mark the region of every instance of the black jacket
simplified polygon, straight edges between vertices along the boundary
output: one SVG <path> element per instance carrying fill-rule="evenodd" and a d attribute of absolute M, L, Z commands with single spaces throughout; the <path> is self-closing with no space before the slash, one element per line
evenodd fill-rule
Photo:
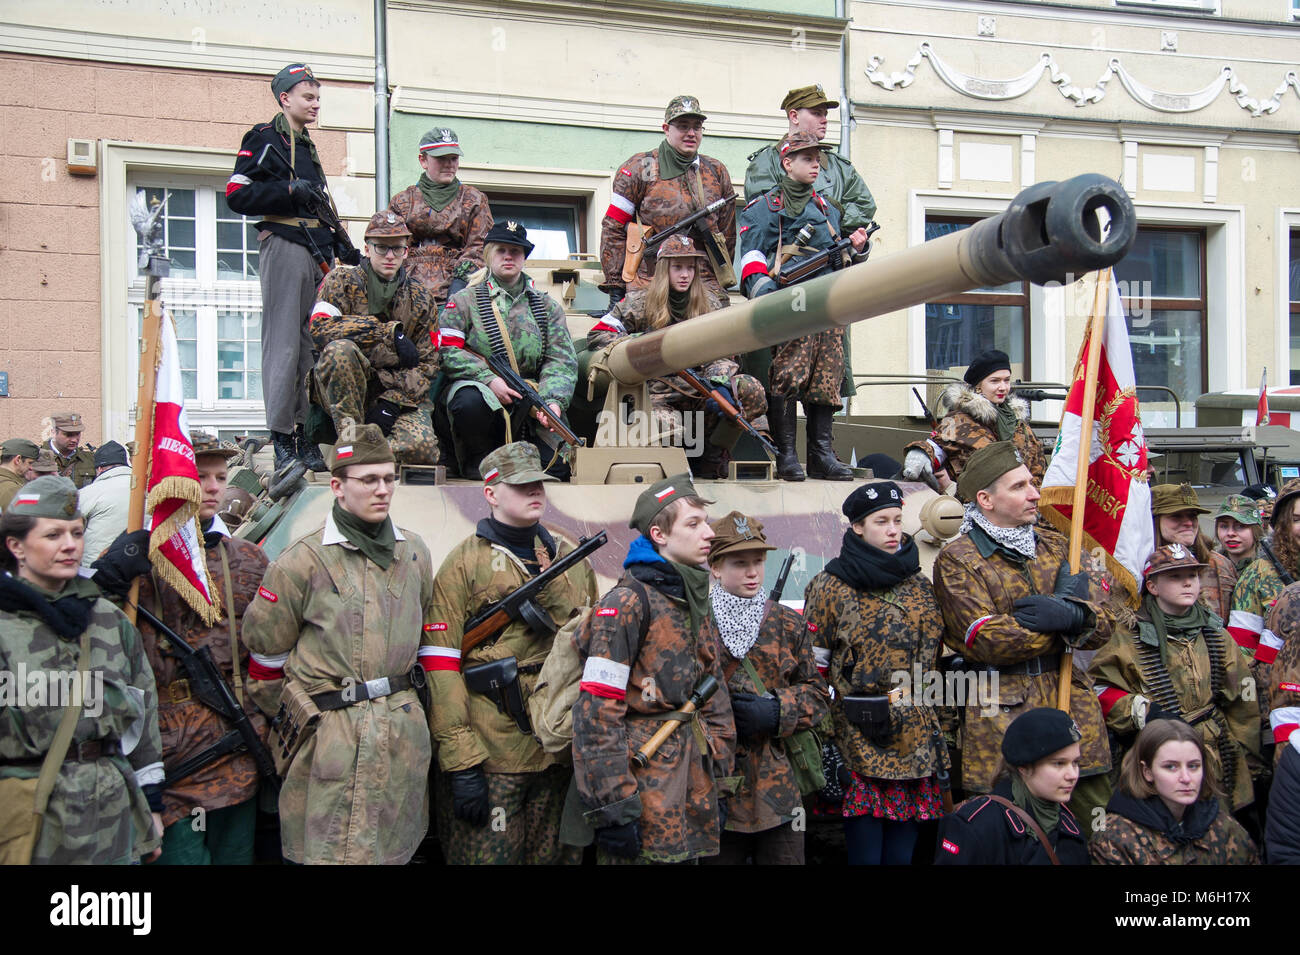
<path fill-rule="evenodd" d="M 226 189 L 226 202 L 232 211 L 249 217 L 270 215 L 310 217 L 304 209 L 297 207 L 289 191 L 290 178 L 300 178 L 326 184 L 324 170 L 312 160 L 312 151 L 300 140 L 294 150 L 294 175 L 290 176 L 289 163 L 290 149 L 288 137 L 276 130 L 273 120 L 256 126 L 246 132 L 241 143 L 234 168 Z M 300 228 L 280 223 L 260 222 L 260 228 L 300 245 L 307 245 Z M 311 237 L 327 260 L 333 261 L 334 241 L 332 231 L 323 225 L 310 231 Z"/>
<path fill-rule="evenodd" d="M 1282 744 L 1284 751 L 1276 767 L 1270 795 L 1265 833 L 1266 861 L 1270 864 L 1300 864 L 1300 750 L 1289 742 Z"/>
<path fill-rule="evenodd" d="M 1020 816 L 983 794 L 967 800 L 941 821 L 934 864 L 941 865 L 1050 865 L 1050 859 L 1033 831 Z M 1087 841 L 1075 818 L 1066 806 L 1062 806 L 1059 825 L 1046 833 L 1062 865 L 1089 865 Z M 1012 799 L 1010 781 L 1003 777 L 995 784 L 994 793 L 1007 799 Z"/>

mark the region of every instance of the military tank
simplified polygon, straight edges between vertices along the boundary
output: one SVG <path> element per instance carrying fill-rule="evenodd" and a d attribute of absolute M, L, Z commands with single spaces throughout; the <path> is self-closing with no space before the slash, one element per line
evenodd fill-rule
<path fill-rule="evenodd" d="M 615 343 L 600 355 L 594 380 L 580 374 L 576 396 L 600 408 L 602 426 L 590 432 L 589 446 L 573 450 L 571 483 L 548 485 L 547 524 L 574 538 L 607 529 L 611 541 L 591 560 L 603 588 L 615 582 L 634 533 L 627 525 L 635 498 L 648 483 L 688 470 L 684 448 L 657 444 L 631 425 L 650 410 L 646 381 L 706 362 L 775 345 L 800 336 L 836 329 L 953 293 L 1022 279 L 1041 284 L 1115 264 L 1130 249 L 1137 228 L 1132 205 L 1123 187 L 1106 177 L 1090 173 L 1066 181 L 1037 183 L 1020 193 L 1003 212 L 966 229 L 675 325 Z M 769 539 L 780 547 L 768 564 L 769 586 L 787 552 L 795 556 L 785 596 L 797 598 L 826 561 L 837 554 L 845 524 L 839 508 L 845 496 L 859 483 L 888 476 L 859 471 L 854 483 L 811 480 L 793 484 L 774 479 L 767 460 L 733 461 L 731 480 L 697 480 L 696 489 L 716 503 L 715 513 L 736 509 L 762 519 Z M 480 482 L 452 480 L 434 485 L 408 483 L 404 478 L 394 497 L 391 514 L 398 524 L 423 536 L 437 564 L 488 513 Z M 246 510 L 237 534 L 259 542 L 272 559 L 293 540 L 321 525 L 333 499 L 327 483 L 302 483 L 267 494 L 251 471 L 234 481 L 244 487 Z M 924 484 L 905 483 L 904 528 L 919 539 L 927 573 L 940 544 L 957 531 L 961 509 L 954 498 L 941 497 Z M 585 304 L 604 305 L 593 291 L 601 276 L 593 263 L 533 262 L 528 273 L 544 287 L 556 288 L 570 315 L 571 334 L 580 342 L 595 319 L 583 314 Z M 603 405 L 596 385 L 605 384 Z"/>

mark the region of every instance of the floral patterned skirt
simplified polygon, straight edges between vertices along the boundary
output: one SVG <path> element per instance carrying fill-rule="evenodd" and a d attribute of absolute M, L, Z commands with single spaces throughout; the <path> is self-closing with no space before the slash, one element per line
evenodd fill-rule
<path fill-rule="evenodd" d="M 942 794 L 934 776 L 918 779 L 895 780 L 866 777 L 853 772 L 853 785 L 846 792 L 841 813 L 843 817 L 871 816 L 891 821 L 924 821 L 942 818 Z"/>

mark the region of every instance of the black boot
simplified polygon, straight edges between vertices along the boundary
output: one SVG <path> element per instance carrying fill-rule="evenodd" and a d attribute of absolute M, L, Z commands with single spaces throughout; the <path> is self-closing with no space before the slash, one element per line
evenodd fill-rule
<path fill-rule="evenodd" d="M 788 481 L 803 481 L 807 477 L 798 459 L 795 440 L 796 430 L 796 399 L 780 396 L 768 395 L 768 422 L 772 438 L 778 449 L 776 461 L 776 473 L 780 479 Z"/>
<path fill-rule="evenodd" d="M 688 459 L 691 471 L 694 476 L 701 479 L 712 480 L 720 478 L 723 461 L 724 448 L 706 440 L 701 454 L 697 457 Z"/>
<path fill-rule="evenodd" d="M 304 435 L 303 424 L 298 424 L 295 431 L 296 455 L 305 465 L 308 470 L 315 472 L 324 472 L 329 470 L 317 446 L 309 442 Z"/>
<path fill-rule="evenodd" d="M 292 434 L 270 431 L 274 454 L 274 463 L 273 470 L 278 473 L 297 459 L 295 436 Z"/>
<path fill-rule="evenodd" d="M 808 475 L 813 478 L 837 481 L 849 481 L 853 479 L 853 471 L 837 459 L 832 444 L 832 420 L 836 409 L 830 406 L 818 405 L 806 405 L 807 425 L 807 451 Z"/>

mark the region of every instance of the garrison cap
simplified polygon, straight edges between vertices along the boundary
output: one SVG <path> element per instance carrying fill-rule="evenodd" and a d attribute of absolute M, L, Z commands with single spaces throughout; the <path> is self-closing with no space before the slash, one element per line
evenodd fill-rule
<path fill-rule="evenodd" d="M 59 469 L 59 465 L 52 452 L 48 449 L 42 449 L 39 454 L 30 467 L 30 470 L 40 474 L 56 474 Z"/>
<path fill-rule="evenodd" d="M 1148 558 L 1145 564 L 1143 574 L 1145 580 L 1156 574 L 1172 570 L 1184 568 L 1202 568 L 1208 565 L 1197 560 L 1195 554 L 1183 545 L 1174 543 L 1157 547 Z"/>
<path fill-rule="evenodd" d="M 40 448 L 34 442 L 24 438 L 9 438 L 0 445 L 0 457 L 7 458 L 18 456 L 34 461 L 40 454 Z"/>
<path fill-rule="evenodd" d="M 412 234 L 407 226 L 403 217 L 391 211 L 381 210 L 372 216 L 364 232 L 364 238 L 368 239 L 381 237 L 400 238 L 410 238 Z"/>
<path fill-rule="evenodd" d="M 798 152 L 821 148 L 820 142 L 813 134 L 802 131 L 796 131 L 785 134 L 778 144 L 779 155 L 783 158 Z"/>
<path fill-rule="evenodd" d="M 1174 514 L 1192 510 L 1198 514 L 1210 514 L 1211 510 L 1200 506 L 1196 492 L 1187 482 L 1179 485 L 1167 484 L 1157 485 L 1151 488 L 1152 502 L 1152 514 L 1156 516 Z"/>
<path fill-rule="evenodd" d="M 697 116 L 702 122 L 708 118 L 702 111 L 698 98 L 688 95 L 679 95 L 670 101 L 665 111 L 664 118 L 664 123 L 671 123 L 677 119 L 687 116 Z"/>
<path fill-rule="evenodd" d="M 463 152 L 460 147 L 458 137 L 454 130 L 447 127 L 437 127 L 430 130 L 423 135 L 419 144 L 419 152 L 421 156 L 440 156 L 451 155 L 462 156 Z"/>
<path fill-rule="evenodd" d="M 42 517 L 69 520 L 81 516 L 77 508 L 78 503 L 77 490 L 70 478 L 54 475 L 43 475 L 26 484 L 18 490 L 7 509 L 6 514 L 20 514 L 32 517 Z"/>
<path fill-rule="evenodd" d="M 308 65 L 301 63 L 292 63 L 283 68 L 271 79 L 271 86 L 274 97 L 278 104 L 280 94 L 289 91 L 300 82 L 309 81 L 319 86 L 319 82 L 315 77 Z"/>
<path fill-rule="evenodd" d="M 1215 521 L 1224 517 L 1231 518 L 1244 525 L 1262 525 L 1262 520 L 1256 500 L 1244 494 L 1234 494 L 1226 497 L 1214 517 Z"/>
<path fill-rule="evenodd" d="M 382 463 L 395 463 L 395 458 L 387 440 L 378 426 L 374 424 L 362 424 L 355 427 L 354 432 L 348 440 L 341 439 L 330 451 L 328 461 L 331 473 L 337 477 L 339 471 L 347 466 Z"/>
<path fill-rule="evenodd" d="M 710 563 L 723 556 L 748 551 L 769 551 L 777 549 L 766 541 L 762 521 L 734 510 L 710 524 L 715 535 L 710 545 L 709 559 Z"/>
<path fill-rule="evenodd" d="M 1028 766 L 1047 756 L 1081 740 L 1082 734 L 1078 725 L 1070 714 L 1058 709 L 1042 707 L 1029 710 L 1015 719 L 1006 730 L 1001 746 L 1001 751 L 1008 764 L 1015 766 Z"/>
<path fill-rule="evenodd" d="M 118 442 L 110 440 L 98 447 L 94 453 L 93 461 L 96 468 L 130 464 L 125 447 Z"/>
<path fill-rule="evenodd" d="M 1024 464 L 1022 456 L 1011 441 L 1001 441 L 989 444 L 973 453 L 967 462 L 958 479 L 958 497 L 965 502 L 973 502 L 977 492 L 990 486 L 1003 475 Z"/>
<path fill-rule="evenodd" d="M 815 84 L 790 90 L 782 101 L 781 108 L 783 112 L 793 109 L 806 108 L 811 109 L 821 107 L 829 109 L 835 109 L 839 107 L 839 102 L 828 98 L 820 84 Z"/>
<path fill-rule="evenodd" d="M 891 481 L 885 481 L 876 483 L 863 485 L 853 490 L 843 502 L 842 511 L 850 523 L 855 523 L 877 510 L 886 508 L 903 506 L 903 495 L 897 484 Z"/>
<path fill-rule="evenodd" d="M 963 377 L 966 383 L 973 387 L 977 385 L 987 377 L 1001 370 L 1011 371 L 1011 363 L 1009 357 L 1005 352 L 995 349 L 988 349 L 977 354 L 968 367 Z"/>
<path fill-rule="evenodd" d="M 220 455 L 228 460 L 232 458 L 240 456 L 242 452 L 239 447 L 230 442 L 220 441 L 217 436 L 208 432 L 194 429 L 190 434 L 191 444 L 196 458 L 202 455 Z"/>
<path fill-rule="evenodd" d="M 81 415 L 76 412 L 66 412 L 52 415 L 51 419 L 55 427 L 60 430 L 69 433 L 81 433 L 84 429 Z"/>
<path fill-rule="evenodd" d="M 687 472 L 659 480 L 640 494 L 636 501 L 629 526 L 647 536 L 652 522 L 659 512 L 669 505 L 677 501 L 694 496 L 699 496 L 691 481 L 691 475 Z M 705 503 L 714 503 L 706 500 Z"/>
<path fill-rule="evenodd" d="M 1284 483 L 1273 503 L 1273 509 L 1270 518 L 1271 525 L 1276 527 L 1285 506 L 1288 501 L 1300 494 L 1300 479 L 1294 478 Z"/>
<path fill-rule="evenodd" d="M 497 220 L 484 239 L 484 244 L 492 243 L 507 244 L 522 247 L 525 251 L 525 256 L 530 255 L 535 246 L 527 239 L 527 231 L 523 224 L 515 220 Z"/>
<path fill-rule="evenodd" d="M 559 479 L 545 473 L 542 467 L 538 449 L 529 442 L 512 442 L 496 449 L 482 459 L 479 470 L 486 485 L 491 486 L 502 483 L 514 485 L 530 484 L 540 481 L 555 481 Z"/>
<path fill-rule="evenodd" d="M 1245 486 L 1242 493 L 1256 502 L 1261 520 L 1266 523 L 1271 523 L 1271 517 L 1274 509 L 1277 496 L 1276 490 L 1270 485 L 1263 483 Z"/>
<path fill-rule="evenodd" d="M 656 251 L 656 259 L 679 257 L 693 257 L 704 258 L 705 254 L 690 236 L 676 234 L 663 241 Z"/>

